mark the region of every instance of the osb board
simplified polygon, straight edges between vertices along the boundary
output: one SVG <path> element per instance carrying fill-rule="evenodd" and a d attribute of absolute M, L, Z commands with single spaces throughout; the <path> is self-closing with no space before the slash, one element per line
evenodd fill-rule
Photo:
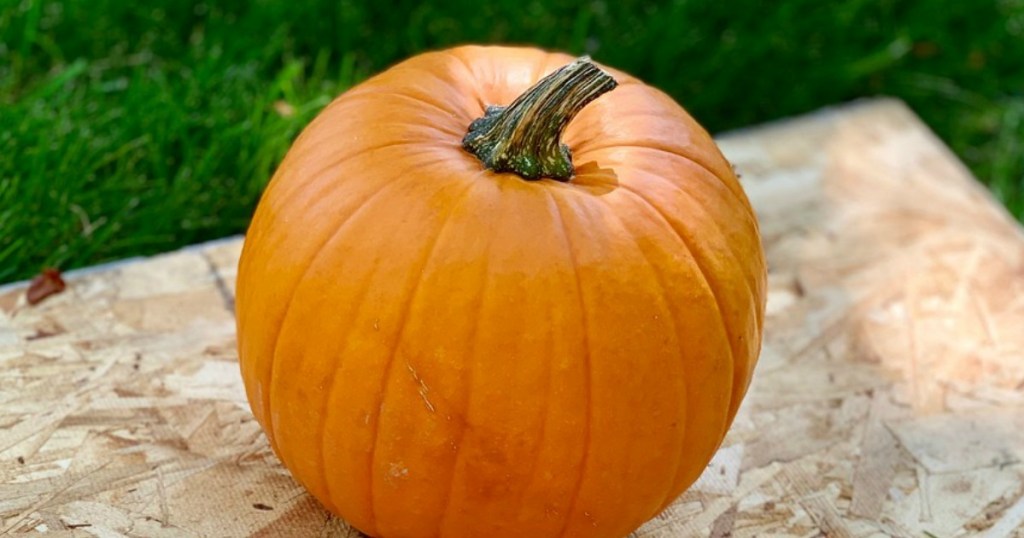
<path fill-rule="evenodd" d="M 636 533 L 636 537 L 717 536 L 793 536 L 1024 537 L 1024 234 L 903 104 L 885 100 L 862 103 L 724 137 L 723 150 L 737 167 L 760 216 L 770 263 L 767 339 L 752 388 L 726 441 L 702 479 L 669 509 Z M 24 283 L 0 288 L 0 533 L 39 532 L 63 536 L 359 536 L 338 519 L 328 516 L 283 470 L 246 407 L 237 369 L 231 304 L 239 238 L 71 275 L 67 291 L 31 308 L 24 303 Z"/>

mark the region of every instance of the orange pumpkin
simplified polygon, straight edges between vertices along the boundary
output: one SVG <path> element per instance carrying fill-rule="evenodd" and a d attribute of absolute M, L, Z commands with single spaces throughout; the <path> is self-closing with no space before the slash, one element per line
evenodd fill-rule
<path fill-rule="evenodd" d="M 284 465 L 326 507 L 372 537 L 622 537 L 662 510 L 700 475 L 725 435 L 749 383 L 761 343 L 766 272 L 756 219 L 733 171 L 706 132 L 668 96 L 623 73 L 580 60 L 559 71 L 572 58 L 531 49 L 466 47 L 416 56 L 353 88 L 331 103 L 295 141 L 257 207 L 245 244 L 238 273 L 237 314 L 241 368 L 252 410 Z"/>

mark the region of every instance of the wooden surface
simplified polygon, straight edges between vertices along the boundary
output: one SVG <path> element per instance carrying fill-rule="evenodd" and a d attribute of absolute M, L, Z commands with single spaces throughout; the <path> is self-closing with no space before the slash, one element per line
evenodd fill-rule
<path fill-rule="evenodd" d="M 634 534 L 639 537 L 712 536 L 793 536 L 1024 537 L 1024 235 L 955 159 L 900 102 L 874 100 L 724 137 L 721 146 L 739 170 L 760 217 L 770 264 L 767 338 L 752 388 L 725 443 L 700 481 L 667 511 Z M 240 239 L 230 239 L 170 254 L 71 274 L 67 291 L 33 307 L 25 304 L 23 283 L 0 289 L 0 533 L 39 532 L 68 536 L 358 536 L 341 521 L 330 517 L 282 469 L 248 410 L 237 370 L 231 302 Z"/>

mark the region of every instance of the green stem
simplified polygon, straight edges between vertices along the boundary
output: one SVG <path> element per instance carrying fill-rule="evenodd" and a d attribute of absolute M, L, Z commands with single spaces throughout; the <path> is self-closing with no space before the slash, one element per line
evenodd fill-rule
<path fill-rule="evenodd" d="M 482 161 L 486 168 L 499 172 L 512 172 L 528 180 L 548 178 L 569 182 L 574 172 L 570 149 L 560 142 L 562 132 L 575 115 L 593 100 L 616 87 L 617 83 L 610 75 L 599 68 L 587 57 L 582 57 L 548 75 L 507 106 L 488 106 L 484 116 L 473 121 L 462 142 L 463 147 Z"/>

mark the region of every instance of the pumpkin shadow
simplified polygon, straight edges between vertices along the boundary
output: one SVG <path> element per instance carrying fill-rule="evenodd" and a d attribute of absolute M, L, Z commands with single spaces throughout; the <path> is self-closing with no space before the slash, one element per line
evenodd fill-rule
<path fill-rule="evenodd" d="M 606 167 L 602 167 L 595 161 L 588 161 L 577 166 L 574 177 L 570 182 L 574 187 L 585 190 L 594 195 L 601 196 L 609 193 L 618 188 L 619 184 L 618 175 L 614 168 Z"/>

